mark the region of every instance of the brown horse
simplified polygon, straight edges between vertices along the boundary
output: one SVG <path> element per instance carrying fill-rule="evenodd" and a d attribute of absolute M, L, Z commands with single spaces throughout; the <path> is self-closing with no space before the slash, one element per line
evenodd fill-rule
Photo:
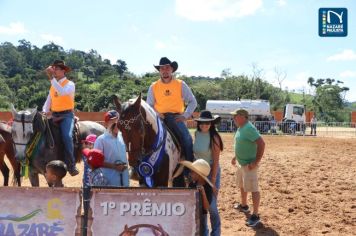
<path fill-rule="evenodd" d="M 16 161 L 14 148 L 11 133 L 11 127 L 4 123 L 0 123 L 0 169 L 4 177 L 4 186 L 8 186 L 9 178 L 9 169 L 5 162 L 4 157 L 6 155 L 14 171 L 13 184 L 18 184 L 16 185 L 21 186 L 20 169 L 20 164 Z"/>
<path fill-rule="evenodd" d="M 114 96 L 114 102 L 120 117 L 117 123 L 118 127 L 122 133 L 127 148 L 129 159 L 129 164 L 141 178 L 140 183 L 144 183 L 148 187 L 165 187 L 169 186 L 184 187 L 184 179 L 181 168 L 177 168 L 181 155 L 181 148 L 174 141 L 171 134 L 167 130 L 163 122 L 152 108 L 146 102 L 142 100 L 140 95 L 135 102 L 128 102 L 121 104 L 116 96 Z M 176 178 L 173 176 L 179 176 Z"/>

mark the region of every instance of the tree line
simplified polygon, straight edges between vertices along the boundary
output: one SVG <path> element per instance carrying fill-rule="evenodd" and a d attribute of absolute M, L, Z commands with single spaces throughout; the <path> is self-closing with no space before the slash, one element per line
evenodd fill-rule
<path fill-rule="evenodd" d="M 120 59 L 115 62 L 103 58 L 97 51 L 92 49 L 88 52 L 73 49 L 65 50 L 59 45 L 52 43 L 46 44 L 40 48 L 23 39 L 18 41 L 17 47 L 9 42 L 0 43 L 0 110 L 9 110 L 11 102 L 18 110 L 37 106 L 41 110 L 47 96 L 50 84 L 43 70 L 56 59 L 63 59 L 72 69 L 68 77 L 76 83 L 76 110 L 81 111 L 105 111 L 114 107 L 111 97 L 114 93 L 123 101 L 136 97 L 140 92 L 145 97 L 151 83 L 159 78 L 159 74 L 156 72 L 137 75 L 129 71 L 128 66 L 124 60 Z M 270 100 L 271 110 L 281 110 L 286 103 L 306 104 L 307 110 L 314 110 L 321 119 L 332 121 L 347 121 L 347 115 L 339 115 L 346 114 L 344 96 L 348 89 L 342 86 L 342 82 L 334 79 L 320 79 L 306 78 L 311 87 L 315 89 L 315 97 L 304 93 L 300 94 L 292 93 L 282 89 L 282 83 L 281 74 L 275 73 L 280 86 L 276 87 L 262 78 L 261 70 L 253 66 L 253 75 L 233 75 L 229 69 L 224 69 L 219 77 L 214 78 L 201 76 L 186 76 L 182 74 L 175 75 L 185 81 L 191 88 L 198 102 L 198 111 L 205 108 L 206 101 L 210 99 L 221 100 L 254 99 Z"/>

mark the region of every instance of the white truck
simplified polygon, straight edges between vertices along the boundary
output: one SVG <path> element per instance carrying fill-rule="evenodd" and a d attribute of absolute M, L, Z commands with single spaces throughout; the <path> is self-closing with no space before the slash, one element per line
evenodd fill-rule
<path fill-rule="evenodd" d="M 255 122 L 256 128 L 261 132 L 268 132 L 276 123 L 271 114 L 270 109 L 270 105 L 269 101 L 263 100 L 253 100 L 243 99 L 241 100 L 208 100 L 206 104 L 206 110 L 208 110 L 214 115 L 218 115 L 222 118 L 220 124 L 218 127 L 219 131 L 232 131 L 236 129 L 232 117 L 230 113 L 238 109 L 244 109 L 249 112 L 249 116 L 250 121 Z M 305 123 L 305 106 L 296 104 L 286 104 L 284 108 L 283 120 L 279 125 L 280 130 L 285 133 L 289 133 L 295 131 L 301 131 L 305 125 L 300 125 Z"/>
<path fill-rule="evenodd" d="M 304 105 L 294 104 L 286 104 L 283 111 L 283 117 L 282 121 L 279 125 L 280 130 L 284 133 L 291 133 L 300 132 L 304 133 L 305 131 L 306 125 L 305 127 L 306 119 L 306 109 Z"/>

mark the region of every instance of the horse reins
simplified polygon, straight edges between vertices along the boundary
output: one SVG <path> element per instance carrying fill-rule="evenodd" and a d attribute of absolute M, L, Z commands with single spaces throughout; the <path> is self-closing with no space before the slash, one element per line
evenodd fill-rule
<path fill-rule="evenodd" d="M 127 152 L 130 154 L 131 153 L 135 153 L 140 152 L 139 160 L 141 161 L 142 157 L 151 155 L 152 154 L 156 151 L 161 148 L 164 142 L 164 138 L 155 149 L 153 149 L 146 153 L 145 151 L 146 151 L 144 147 L 144 140 L 146 133 L 145 125 L 146 125 L 150 124 L 146 121 L 144 119 L 140 108 L 139 114 L 132 118 L 127 120 L 120 120 L 118 121 L 121 126 L 129 133 L 129 139 L 128 148 Z M 138 121 L 140 121 L 142 134 L 140 135 L 142 140 L 140 150 L 131 150 L 131 132 L 128 132 L 132 129 L 131 128 L 130 124 L 133 124 Z"/>
<path fill-rule="evenodd" d="M 118 122 L 123 129 L 124 129 L 128 132 L 129 136 L 129 140 L 127 152 L 130 154 L 131 153 L 135 153 L 140 152 L 141 156 L 145 151 L 145 150 L 143 146 L 145 134 L 145 124 L 149 124 L 144 119 L 140 108 L 139 114 L 132 118 L 127 120 L 119 120 Z M 133 124 L 139 120 L 140 121 L 141 135 L 140 135 L 142 140 L 141 145 L 141 150 L 131 150 L 131 131 L 130 133 L 131 128 L 130 124 Z M 141 158 L 141 157 L 142 156 L 138 157 Z"/>

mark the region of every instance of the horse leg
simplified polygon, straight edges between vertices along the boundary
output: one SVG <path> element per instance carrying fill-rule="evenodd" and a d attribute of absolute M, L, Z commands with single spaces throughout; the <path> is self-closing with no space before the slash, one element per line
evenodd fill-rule
<path fill-rule="evenodd" d="M 9 178 L 9 169 L 6 164 L 4 160 L 4 153 L 0 153 L 0 169 L 4 177 L 4 186 L 8 186 Z"/>
<path fill-rule="evenodd" d="M 173 187 L 186 187 L 185 184 L 184 174 L 182 172 L 182 174 L 173 179 Z"/>
<path fill-rule="evenodd" d="M 37 172 L 30 171 L 29 177 L 30 181 L 32 187 L 39 187 L 39 177 Z"/>
<path fill-rule="evenodd" d="M 14 172 L 13 174 L 14 178 L 13 179 L 13 183 L 18 184 L 16 185 L 21 186 L 21 176 L 20 171 L 21 173 L 21 167 L 19 163 L 19 162 L 16 161 L 14 155 L 11 159 L 9 156 L 7 156 L 10 162 Z"/>

